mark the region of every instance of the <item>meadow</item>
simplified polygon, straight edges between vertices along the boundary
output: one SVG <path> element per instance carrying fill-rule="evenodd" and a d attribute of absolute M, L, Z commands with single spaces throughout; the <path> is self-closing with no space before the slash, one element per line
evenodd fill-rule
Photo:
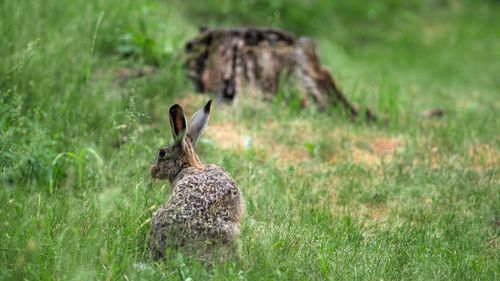
<path fill-rule="evenodd" d="M 0 4 L 0 280 L 460 280 L 499 280 L 500 268 L 500 29 L 500 2 L 447 0 L 439 1 L 280 1 L 155 1 L 88 0 L 60 1 L 3 0 Z M 313 38 L 318 44 L 320 56 L 350 100 L 376 111 L 381 119 L 378 123 L 351 122 L 335 108 L 321 114 L 312 106 L 301 111 L 293 92 L 283 88 L 272 100 L 254 92 L 239 96 L 233 106 L 215 104 L 208 129 L 197 148 L 203 162 L 221 165 L 235 178 L 245 196 L 246 212 L 242 229 L 240 258 L 209 266 L 175 251 L 159 262 L 150 261 L 148 246 L 151 213 L 169 198 L 169 182 L 157 181 L 150 187 L 149 167 L 161 145 L 171 141 L 168 107 L 179 102 L 191 114 L 213 95 L 198 95 L 182 69 L 183 44 L 195 35 L 199 26 L 257 25 L 278 27 Z M 421 112 L 438 107 L 447 113 L 441 118 L 426 118 Z"/>

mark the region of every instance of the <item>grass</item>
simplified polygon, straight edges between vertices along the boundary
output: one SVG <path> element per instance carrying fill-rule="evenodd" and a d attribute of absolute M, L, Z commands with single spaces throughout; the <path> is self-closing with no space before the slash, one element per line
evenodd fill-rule
<path fill-rule="evenodd" d="M 499 99 L 500 47 L 498 19 L 500 7 L 496 1 L 379 1 L 374 3 L 335 1 L 248 1 L 240 3 L 219 0 L 203 5 L 178 1 L 76 1 L 66 4 L 51 0 L 42 2 L 21 0 L 0 2 L 0 184 L 0 280 L 202 280 L 206 279 L 235 280 L 383 280 L 497 280 L 500 269 L 500 177 Z M 169 183 L 157 182 L 148 190 L 148 169 L 158 146 L 170 140 L 167 110 L 176 101 L 192 113 L 208 96 L 195 95 L 182 70 L 182 43 L 195 34 L 198 25 L 202 25 L 251 24 L 278 26 L 316 39 L 322 58 L 350 99 L 375 110 L 386 122 L 370 125 L 349 122 L 338 113 L 319 114 L 312 108 L 300 112 L 294 103 L 285 103 L 286 91 L 271 103 L 246 95 L 233 108 L 216 105 L 208 131 L 197 149 L 203 161 L 224 166 L 233 176 L 244 193 L 247 208 L 243 225 L 241 258 L 210 267 L 175 252 L 156 264 L 148 258 L 149 217 L 169 196 Z M 154 74 L 127 80 L 122 74 L 147 64 L 155 67 Z M 448 113 L 440 120 L 420 117 L 422 110 L 439 107 Z"/>

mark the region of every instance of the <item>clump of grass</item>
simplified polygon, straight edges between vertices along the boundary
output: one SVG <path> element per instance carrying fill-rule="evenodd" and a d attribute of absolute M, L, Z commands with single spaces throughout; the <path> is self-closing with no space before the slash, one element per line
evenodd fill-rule
<path fill-rule="evenodd" d="M 86 174 L 85 172 L 87 163 L 89 160 L 89 156 L 92 156 L 94 161 L 96 162 L 96 169 L 91 173 L 100 174 L 103 164 L 103 160 L 94 149 L 90 148 L 85 148 L 75 152 L 67 152 L 59 153 L 53 160 L 48 174 L 49 190 L 50 193 L 53 193 L 58 180 L 62 177 L 63 170 L 67 170 L 69 163 L 73 164 L 76 168 L 77 176 L 77 188 L 83 188 Z M 61 163 L 63 159 L 69 160 L 62 164 Z"/>

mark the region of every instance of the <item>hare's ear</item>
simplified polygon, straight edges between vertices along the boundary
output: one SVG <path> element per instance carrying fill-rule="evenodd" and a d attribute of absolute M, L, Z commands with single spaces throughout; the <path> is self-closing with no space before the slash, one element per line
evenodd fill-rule
<path fill-rule="evenodd" d="M 208 124 L 209 119 L 212 100 L 209 100 L 206 104 L 195 113 L 192 117 L 188 127 L 187 137 L 191 142 L 194 148 L 197 141 L 202 134 L 205 130 Z"/>
<path fill-rule="evenodd" d="M 186 119 L 184 113 L 184 112 L 181 106 L 177 104 L 175 104 L 170 108 L 169 113 L 170 120 L 172 132 L 172 135 L 176 144 L 178 143 L 182 143 L 186 134 Z"/>

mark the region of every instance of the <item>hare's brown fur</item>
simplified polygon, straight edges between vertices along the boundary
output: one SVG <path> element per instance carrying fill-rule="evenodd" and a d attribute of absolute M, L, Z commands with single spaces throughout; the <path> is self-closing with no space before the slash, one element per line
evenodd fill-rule
<path fill-rule="evenodd" d="M 198 138 L 188 137 L 173 145 L 162 148 L 167 156 L 158 159 L 151 167 L 151 175 L 158 178 L 168 178 L 172 187 L 172 194 L 166 204 L 154 212 L 152 216 L 150 249 L 152 257 L 156 259 L 164 256 L 166 247 L 182 248 L 181 247 L 200 249 L 200 245 L 206 246 L 204 253 L 210 252 L 212 248 L 218 245 L 225 246 L 232 246 L 239 239 L 240 225 L 243 215 L 244 206 L 241 193 L 234 181 L 223 168 L 213 165 L 203 165 L 194 151 L 194 146 L 192 140 Z M 180 123 L 176 121 L 174 125 Z"/>

